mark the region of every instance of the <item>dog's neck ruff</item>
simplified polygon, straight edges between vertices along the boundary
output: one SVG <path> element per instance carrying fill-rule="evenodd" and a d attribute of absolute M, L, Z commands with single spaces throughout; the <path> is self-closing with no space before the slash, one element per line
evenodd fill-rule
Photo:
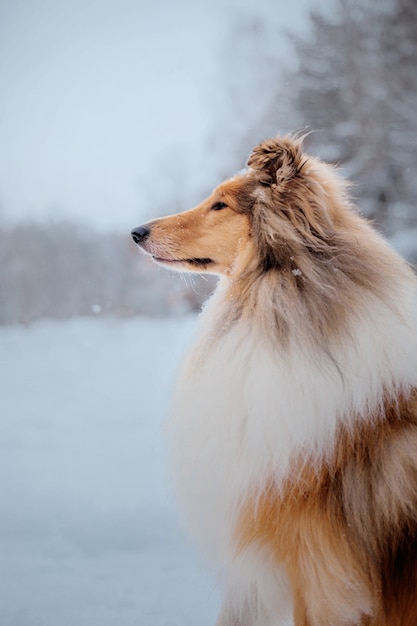
<path fill-rule="evenodd" d="M 200 317 L 199 341 L 187 362 L 175 396 L 172 419 L 173 459 L 180 496 L 184 503 L 188 519 L 197 534 L 204 536 L 211 553 L 223 558 L 228 554 L 240 505 L 252 490 L 258 490 L 272 478 L 278 489 L 293 476 L 297 478 L 294 461 L 300 466 L 300 459 L 317 466 L 330 456 L 340 427 L 350 428 L 359 420 L 377 419 L 386 397 L 417 385 L 417 301 L 414 278 L 410 272 L 404 270 L 403 279 L 386 285 L 387 301 L 370 294 L 365 295 L 339 332 L 326 343 L 294 324 L 283 343 L 265 327 L 266 303 L 261 301 L 249 311 L 240 312 L 234 323 L 230 322 L 230 283 L 222 280 Z M 401 302 L 401 310 L 395 309 L 395 302 Z"/>

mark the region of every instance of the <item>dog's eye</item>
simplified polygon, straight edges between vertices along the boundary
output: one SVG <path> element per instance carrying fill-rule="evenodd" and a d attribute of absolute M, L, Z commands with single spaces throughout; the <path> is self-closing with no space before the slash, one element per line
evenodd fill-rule
<path fill-rule="evenodd" d="M 218 211 L 223 209 L 227 207 L 227 204 L 223 202 L 219 201 L 212 205 L 211 210 Z"/>

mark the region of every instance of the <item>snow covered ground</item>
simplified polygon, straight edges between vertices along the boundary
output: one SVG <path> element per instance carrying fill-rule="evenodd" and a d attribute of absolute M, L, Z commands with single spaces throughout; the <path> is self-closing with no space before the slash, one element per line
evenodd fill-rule
<path fill-rule="evenodd" d="M 0 625 L 6 626 L 212 626 L 218 602 L 215 582 L 206 572 L 178 528 L 175 507 L 170 497 L 162 429 L 178 364 L 194 329 L 194 317 L 171 320 L 136 319 L 127 321 L 80 319 L 65 322 L 45 321 L 29 327 L 0 328 L 0 384 L 1 388 L 0 441 Z"/>

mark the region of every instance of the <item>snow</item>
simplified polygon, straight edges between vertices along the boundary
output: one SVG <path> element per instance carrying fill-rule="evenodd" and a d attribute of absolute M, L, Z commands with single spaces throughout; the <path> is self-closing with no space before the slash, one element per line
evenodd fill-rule
<path fill-rule="evenodd" d="M 193 316 L 176 319 L 136 319 L 120 321 L 99 318 L 73 320 L 66 322 L 44 321 L 29 327 L 0 328 L 1 431 L 0 484 L 3 505 L 0 520 L 0 624 L 4 626 L 212 626 L 218 603 L 216 583 L 206 571 L 179 528 L 176 509 L 170 494 L 170 479 L 164 463 L 166 458 L 163 426 L 178 365 L 192 335 L 196 320 Z"/>

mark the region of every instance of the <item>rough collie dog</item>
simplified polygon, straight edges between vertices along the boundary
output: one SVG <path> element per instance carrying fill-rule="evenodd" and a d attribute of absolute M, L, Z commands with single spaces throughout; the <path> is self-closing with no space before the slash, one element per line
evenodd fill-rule
<path fill-rule="evenodd" d="M 417 281 L 412 271 L 350 203 L 345 185 L 333 167 L 305 153 L 300 138 L 283 137 L 265 141 L 255 148 L 244 172 L 221 184 L 204 203 L 186 212 L 148 222 L 131 233 L 136 243 L 159 263 L 182 270 L 218 273 L 222 279 L 201 315 L 198 339 L 185 367 L 174 400 L 171 428 L 176 485 L 190 528 L 217 565 L 226 591 L 217 626 L 276 626 L 292 616 L 295 626 L 417 626 Z"/>

